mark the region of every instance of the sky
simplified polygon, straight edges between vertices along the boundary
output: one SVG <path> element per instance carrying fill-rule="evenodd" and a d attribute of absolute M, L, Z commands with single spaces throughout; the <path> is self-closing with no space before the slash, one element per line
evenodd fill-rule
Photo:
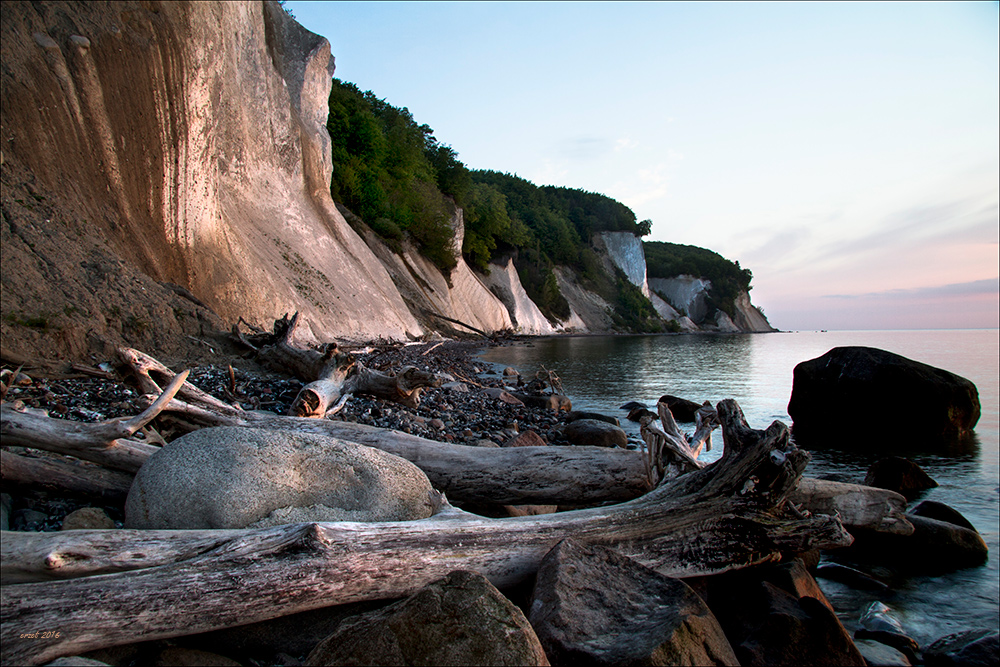
<path fill-rule="evenodd" d="M 997 2 L 672 3 L 578 2 L 289 2 L 285 5 L 306 28 L 329 39 L 338 77 L 410 111 L 417 122 L 432 127 L 438 140 L 453 147 L 467 167 L 513 173 L 537 184 L 578 188 L 615 197 L 653 225 L 649 239 L 710 248 L 753 272 L 752 302 L 763 308 L 771 324 L 783 330 L 953 328 L 1000 327 L 1000 130 Z"/>

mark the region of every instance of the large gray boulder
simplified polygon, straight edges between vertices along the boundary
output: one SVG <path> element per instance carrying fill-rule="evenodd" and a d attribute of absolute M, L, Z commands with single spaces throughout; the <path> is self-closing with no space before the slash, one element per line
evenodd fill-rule
<path fill-rule="evenodd" d="M 481 574 L 456 570 L 444 578 L 426 586 L 411 597 L 379 610 L 347 619 L 312 651 L 304 663 L 311 666 L 340 665 L 549 665 L 548 661 L 539 641 L 521 610 L 506 598 Z"/>
<path fill-rule="evenodd" d="M 539 569 L 531 603 L 529 618 L 552 663 L 556 665 L 584 664 L 607 665 L 738 665 L 737 659 L 719 624 L 703 600 L 685 582 L 662 575 L 615 551 L 601 546 L 588 546 L 565 539 L 546 555 Z"/>
<path fill-rule="evenodd" d="M 153 455 L 137 473 L 126 502 L 126 527 L 144 529 L 180 529 L 237 528 L 309 521 L 402 521 L 429 517 L 434 513 L 437 497 L 424 473 L 409 461 L 376 449 L 320 435 L 246 428 L 221 427 L 201 429 L 177 439 Z"/>
<path fill-rule="evenodd" d="M 912 360 L 884 350 L 866 347 L 837 347 L 818 358 L 800 363 L 794 369 L 793 389 L 787 411 L 793 420 L 795 436 L 801 443 L 872 447 L 877 444 L 887 448 L 929 447 L 941 448 L 957 437 L 971 432 L 982 413 L 977 389 L 972 382 L 951 372 Z"/>

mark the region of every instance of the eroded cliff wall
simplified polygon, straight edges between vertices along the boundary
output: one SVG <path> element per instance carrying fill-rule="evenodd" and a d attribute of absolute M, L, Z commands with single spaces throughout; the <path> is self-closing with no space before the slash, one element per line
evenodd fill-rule
<path fill-rule="evenodd" d="M 42 354 L 57 349 L 72 355 L 126 338 L 160 348 L 174 337 L 204 325 L 218 325 L 209 309 L 229 324 L 241 317 L 263 325 L 287 311 L 302 311 L 305 339 L 385 336 L 399 338 L 423 334 L 382 265 L 338 213 L 329 195 L 330 153 L 325 124 L 333 64 L 328 41 L 301 28 L 273 2 L 3 2 L 2 45 L 2 280 L 4 344 L 17 339 L 26 353 Z M 12 328 L 36 324 L 38 339 L 14 335 Z M 166 283 L 179 286 L 194 298 L 185 299 Z M 54 340 L 53 329 L 68 340 Z"/>

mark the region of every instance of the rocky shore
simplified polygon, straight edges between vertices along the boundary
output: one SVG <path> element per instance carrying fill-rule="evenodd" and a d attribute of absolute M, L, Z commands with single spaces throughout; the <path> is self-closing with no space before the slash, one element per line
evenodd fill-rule
<path fill-rule="evenodd" d="M 460 569 L 406 597 L 336 605 L 207 633 L 116 645 L 48 663 L 130 665 L 562 664 L 583 660 L 600 664 L 858 664 L 988 664 L 996 657 L 997 633 L 973 632 L 922 648 L 909 638 L 889 608 L 872 608 L 853 637 L 844 629 L 813 575 L 870 586 L 880 582 L 851 567 L 826 565 L 818 570 L 819 552 L 786 551 L 782 561 L 714 575 L 679 578 L 665 576 L 612 549 L 569 538 L 550 551 L 531 580 L 498 590 L 481 574 Z M 416 344 L 374 343 L 349 350 L 365 367 L 390 374 L 409 364 L 437 375 L 440 386 L 425 387 L 417 407 L 363 395 L 352 396 L 331 419 L 389 429 L 437 442 L 490 448 L 582 444 L 637 447 L 609 425 L 616 417 L 573 413 L 568 399 L 551 398 L 559 380 L 543 369 L 533 378 L 496 370 L 476 358 L 479 343 L 448 341 Z M 140 390 L 120 367 L 96 364 L 62 377 L 4 370 L 4 407 L 89 423 L 136 415 L 146 407 Z M 24 532 L 125 528 L 125 499 L 70 493 L 42 483 L 28 485 L 12 480 L 5 459 L 2 529 Z M 188 381 L 216 398 L 247 410 L 285 414 L 305 383 L 234 354 L 193 369 Z M 537 515 L 570 508 L 472 503 L 463 508 L 492 518 Z M 190 428 L 161 417 L 142 432 L 151 445 L 171 443 Z M 884 542 L 893 536 L 863 535 L 853 548 L 860 563 L 874 551 L 901 548 Z M 5 455 L 54 460 L 64 456 L 4 444 Z M 942 509 L 929 508 L 921 522 L 942 522 Z M 864 483 L 883 487 L 887 473 L 881 469 Z M 590 430 L 567 427 L 586 422 L 595 424 Z"/>

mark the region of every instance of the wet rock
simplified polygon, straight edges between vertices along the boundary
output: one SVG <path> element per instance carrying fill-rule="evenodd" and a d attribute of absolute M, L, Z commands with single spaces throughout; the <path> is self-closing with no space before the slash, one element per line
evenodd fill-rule
<path fill-rule="evenodd" d="M 897 456 L 891 456 L 879 460 L 870 467 L 867 473 L 863 485 L 891 490 L 906 496 L 907 500 L 911 500 L 922 491 L 937 487 L 938 483 L 934 480 L 921 468 L 910 460 Z"/>
<path fill-rule="evenodd" d="M 627 416 L 627 419 L 634 422 L 639 422 L 643 417 L 647 416 L 653 419 L 658 419 L 658 414 L 644 407 L 637 407 L 630 410 Z"/>
<path fill-rule="evenodd" d="M 794 423 L 795 435 L 801 444 L 836 444 L 840 446 L 890 447 L 894 442 L 906 447 L 946 448 L 952 438 L 971 431 L 979 420 L 981 408 L 977 389 L 972 382 L 955 374 L 880 349 L 864 347 L 837 347 L 818 358 L 800 363 L 794 369 L 793 387 L 788 409 Z"/>
<path fill-rule="evenodd" d="M 543 438 L 539 434 L 534 431 L 526 430 L 511 438 L 502 445 L 504 447 L 517 447 L 540 446 L 546 446 L 547 444 Z"/>
<path fill-rule="evenodd" d="M 582 446 L 615 447 L 625 448 L 627 444 L 627 434 L 620 428 L 602 421 L 590 419 L 583 419 L 568 423 L 563 432 L 564 437 L 573 445 Z"/>
<path fill-rule="evenodd" d="M 924 652 L 923 657 L 927 667 L 982 667 L 995 666 L 1000 652 L 1000 633 L 995 629 L 969 631 L 952 634 L 933 642 Z"/>
<path fill-rule="evenodd" d="M 241 528 L 270 519 L 273 525 L 293 518 L 278 515 L 294 512 L 294 508 L 311 508 L 317 515 L 309 520 L 296 513 L 294 520 L 399 521 L 429 517 L 434 511 L 434 493 L 425 474 L 410 462 L 385 452 L 329 437 L 259 429 L 222 427 L 201 429 L 177 439 L 153 455 L 138 472 L 126 502 L 126 527 L 145 529 Z"/>
<path fill-rule="evenodd" d="M 594 412 L 580 411 L 571 411 L 565 415 L 566 422 L 572 422 L 581 419 L 592 419 L 605 422 L 616 426 L 620 426 L 620 422 L 617 418 Z"/>
<path fill-rule="evenodd" d="M 906 518 L 914 525 L 914 533 L 908 536 L 877 532 L 858 528 L 851 529 L 856 541 L 850 546 L 836 551 L 838 558 L 842 556 L 857 562 L 877 563 L 911 574 L 938 574 L 968 567 L 974 567 L 985 563 L 988 558 L 988 548 L 983 539 L 976 531 L 926 517 L 907 514 Z"/>
<path fill-rule="evenodd" d="M 867 609 L 859 621 L 860 626 L 854 635 L 855 639 L 861 639 L 875 641 L 898 650 L 911 662 L 917 662 L 920 649 L 916 641 L 906 635 L 899 620 L 893 616 L 889 607 L 883 603 L 875 600 Z"/>
<path fill-rule="evenodd" d="M 513 393 L 512 395 L 526 406 L 534 408 L 550 409 L 556 412 L 564 411 L 568 412 L 572 410 L 572 404 L 569 398 L 560 394 L 538 395 L 534 395 L 519 393 Z"/>
<path fill-rule="evenodd" d="M 825 601 L 811 595 L 798 596 L 797 585 L 789 585 L 796 572 L 770 566 L 761 566 L 707 578 L 708 603 L 721 624 L 734 649 L 741 665 L 865 665 L 864 660 L 844 627 Z M 785 590 L 771 580 L 789 588 Z"/>
<path fill-rule="evenodd" d="M 662 575 L 608 548 L 585 545 L 565 539 L 546 555 L 539 569 L 531 603 L 530 620 L 553 664 L 656 665 L 737 665 L 736 657 L 720 626 L 703 600 L 682 581 Z"/>
<path fill-rule="evenodd" d="M 694 422 L 696 413 L 703 406 L 692 401 L 670 395 L 665 395 L 660 397 L 659 402 L 666 403 L 676 421 L 681 422 Z"/>
<path fill-rule="evenodd" d="M 859 570 L 835 563 L 827 563 L 819 566 L 816 570 L 816 577 L 839 582 L 857 589 L 868 590 L 879 592 L 887 592 L 891 590 L 887 584 Z"/>
<path fill-rule="evenodd" d="M 517 370 L 512 367 L 506 367 L 501 374 L 505 377 L 517 377 L 521 374 Z"/>
<path fill-rule="evenodd" d="M 648 407 L 644 404 L 640 403 L 636 401 L 630 401 L 619 407 L 623 410 L 628 410 L 630 411 L 637 408 L 642 408 L 644 409 Z"/>
<path fill-rule="evenodd" d="M 549 665 L 538 639 L 522 612 L 480 574 L 462 571 L 456 571 L 422 589 L 411 597 L 380 610 L 347 619 L 312 651 L 305 661 L 306 665 L 434 664 L 441 665 Z"/>
<path fill-rule="evenodd" d="M 927 500 L 922 502 L 909 512 L 907 513 L 914 516 L 920 516 L 941 521 L 972 530 L 976 530 L 973 524 L 958 511 L 947 505 L 939 502 Z"/>
<path fill-rule="evenodd" d="M 116 527 L 114 522 L 103 509 L 95 507 L 85 507 L 76 510 L 68 514 L 63 520 L 61 530 L 102 529 L 113 529 Z"/>
<path fill-rule="evenodd" d="M 902 652 L 892 647 L 877 641 L 869 639 L 860 639 L 856 638 L 854 642 L 869 667 L 908 667 L 914 663 Z"/>

